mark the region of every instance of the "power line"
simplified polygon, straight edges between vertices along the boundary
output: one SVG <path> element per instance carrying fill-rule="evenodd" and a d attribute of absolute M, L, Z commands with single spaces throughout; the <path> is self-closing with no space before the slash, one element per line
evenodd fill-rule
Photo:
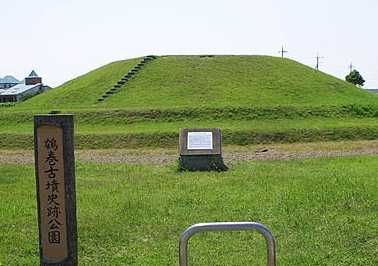
<path fill-rule="evenodd" d="M 286 50 L 284 50 L 284 46 L 282 46 L 281 50 L 277 53 L 281 53 L 281 57 L 284 58 L 284 54 L 289 52 Z"/>

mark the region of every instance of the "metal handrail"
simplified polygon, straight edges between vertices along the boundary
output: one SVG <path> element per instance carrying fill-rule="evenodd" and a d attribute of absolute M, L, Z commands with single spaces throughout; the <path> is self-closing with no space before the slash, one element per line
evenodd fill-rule
<path fill-rule="evenodd" d="M 233 231 L 252 230 L 256 230 L 263 235 L 266 241 L 267 253 L 267 266 L 276 266 L 276 260 L 275 241 L 273 236 L 269 229 L 263 225 L 258 223 L 252 222 L 221 222 L 217 223 L 201 223 L 193 225 L 187 228 L 181 235 L 179 243 L 179 266 L 188 266 L 188 252 L 187 248 L 188 240 L 195 234 L 200 232 L 213 231 Z"/>

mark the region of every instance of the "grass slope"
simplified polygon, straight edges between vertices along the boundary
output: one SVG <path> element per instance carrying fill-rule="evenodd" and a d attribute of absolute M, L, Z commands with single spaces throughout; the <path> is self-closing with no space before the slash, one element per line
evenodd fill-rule
<path fill-rule="evenodd" d="M 78 123 L 75 128 L 75 144 L 77 148 L 83 149 L 90 148 L 94 149 L 109 148 L 166 147 L 173 147 L 178 145 L 178 133 L 180 128 L 211 127 L 218 127 L 222 129 L 222 144 L 231 144 L 244 145 L 253 144 L 307 142 L 322 141 L 361 140 L 369 140 L 378 139 L 378 122 L 376 118 L 353 118 L 349 119 L 321 118 L 313 119 L 259 120 L 244 121 L 226 120 L 202 120 L 154 123 L 144 122 L 128 124 L 104 123 L 96 123 L 90 124 Z M 33 149 L 33 125 L 29 123 L 11 123 L 1 130 L 0 137 L 0 148 L 23 149 Z"/>
<path fill-rule="evenodd" d="M 378 265 L 378 259 L 378 205 L 377 174 L 378 162 L 375 157 L 360 156 L 356 157 L 312 159 L 293 161 L 252 162 L 235 164 L 230 171 L 222 173 L 178 173 L 175 166 L 161 167 L 134 166 L 122 164 L 77 164 L 77 204 L 80 265 L 177 265 L 177 246 L 180 233 L 188 226 L 194 223 L 213 221 L 256 221 L 267 225 L 276 237 L 279 265 Z M 0 265 L 38 265 L 37 227 L 34 172 L 32 166 L 18 165 L 0 165 L 0 197 L 2 201 L 0 208 Z M 265 242 L 255 231 L 244 233 L 204 234 L 193 237 L 189 242 L 190 265 L 265 265 Z"/>
<path fill-rule="evenodd" d="M 165 56 L 157 59 L 138 74 L 137 78 L 131 81 L 116 97 L 112 97 L 98 105 L 115 108 L 122 107 L 140 109 L 152 108 L 157 109 L 193 107 L 215 107 L 236 106 L 240 107 L 263 106 L 280 106 L 285 105 L 290 106 L 303 105 L 312 106 L 378 103 L 378 96 L 363 91 L 350 84 L 333 77 L 317 71 L 292 60 L 266 56 L 219 56 L 211 57 L 189 56 Z"/>
<path fill-rule="evenodd" d="M 110 88 L 134 65 L 138 62 L 138 59 L 130 59 L 132 60 L 117 61 L 101 67 L 67 82 L 56 88 L 47 92 L 34 97 L 16 106 L 20 109 L 41 110 L 63 108 L 81 108 L 93 105 L 97 100 L 106 90 Z"/>
<path fill-rule="evenodd" d="M 136 110 L 182 108 L 212 108 L 229 106 L 236 107 L 283 106 L 320 106 L 360 104 L 378 104 L 378 96 L 363 91 L 348 83 L 308 67 L 292 60 L 266 56 L 216 56 L 212 57 L 190 56 L 162 56 L 147 65 L 117 94 L 100 103 L 95 104 L 98 97 L 128 71 L 138 60 L 136 59 L 114 62 L 68 82 L 57 88 L 19 104 L 17 108 L 59 108 L 63 109 L 82 108 L 123 108 Z"/>

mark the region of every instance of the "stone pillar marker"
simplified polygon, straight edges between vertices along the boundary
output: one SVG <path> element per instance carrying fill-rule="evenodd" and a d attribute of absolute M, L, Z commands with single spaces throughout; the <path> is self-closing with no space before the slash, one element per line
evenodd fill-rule
<path fill-rule="evenodd" d="M 76 197 L 75 186 L 74 152 L 73 115 L 38 115 L 34 117 L 34 141 L 36 185 L 38 216 L 40 258 L 40 265 L 46 265 L 73 266 L 78 264 L 77 249 Z"/>
<path fill-rule="evenodd" d="M 179 143 L 179 166 L 180 170 L 197 171 L 225 171 L 229 168 L 223 163 L 221 144 L 221 132 L 219 128 L 197 128 L 189 129 L 185 128 L 180 130 Z"/>

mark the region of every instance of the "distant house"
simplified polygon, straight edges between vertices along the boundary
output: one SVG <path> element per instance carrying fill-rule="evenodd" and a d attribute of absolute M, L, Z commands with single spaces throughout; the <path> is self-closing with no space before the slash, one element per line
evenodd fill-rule
<path fill-rule="evenodd" d="M 21 82 L 12 76 L 9 75 L 5 77 L 3 78 L 4 79 L 0 78 L 0 89 L 5 89 L 10 88 L 20 83 Z"/>
<path fill-rule="evenodd" d="M 19 81 L 15 78 L 11 76 L 7 76 L 0 80 L 0 103 L 9 102 L 17 102 L 29 97 L 33 96 L 51 88 L 42 84 L 42 78 L 38 76 L 34 70 L 33 70 L 28 77 L 25 78 L 24 81 Z"/>

